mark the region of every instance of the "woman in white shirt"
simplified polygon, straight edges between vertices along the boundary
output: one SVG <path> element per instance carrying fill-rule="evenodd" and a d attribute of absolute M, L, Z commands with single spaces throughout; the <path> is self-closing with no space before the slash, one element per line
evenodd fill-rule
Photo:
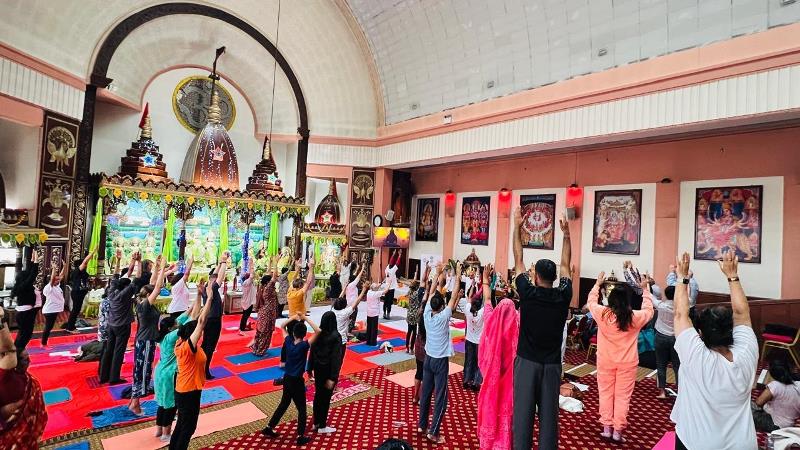
<path fill-rule="evenodd" d="M 769 373 L 773 379 L 752 405 L 752 411 L 756 430 L 764 432 L 770 432 L 780 428 L 793 427 L 800 414 L 800 383 L 794 380 L 791 367 L 786 359 L 776 359 L 770 362 Z"/>
<path fill-rule="evenodd" d="M 385 270 L 385 281 L 387 290 L 382 298 L 383 302 L 383 317 L 386 321 L 390 319 L 391 309 L 394 302 L 394 298 L 395 290 L 398 286 L 396 273 L 398 270 L 398 264 L 400 260 L 400 253 L 393 251 L 390 257 L 388 265 Z"/>
<path fill-rule="evenodd" d="M 188 310 L 190 302 L 190 295 L 189 290 L 186 284 L 193 265 L 193 258 L 189 258 L 186 264 L 185 270 L 172 276 L 169 283 L 172 285 L 171 292 L 172 298 L 167 308 L 167 312 L 171 317 L 175 319 Z"/>
<path fill-rule="evenodd" d="M 674 303 L 674 329 L 676 337 L 675 348 L 681 361 L 680 372 L 680 391 L 670 418 L 676 425 L 676 449 L 707 450 L 754 450 L 758 449 L 751 407 L 751 388 L 754 382 L 758 360 L 758 345 L 751 323 L 748 302 L 738 278 L 738 259 L 733 252 L 725 252 L 719 266 L 728 281 L 731 294 L 732 308 L 721 306 L 704 308 L 695 321 L 699 332 L 694 327 L 689 317 L 689 256 L 686 252 L 678 261 L 677 275 L 680 281 L 676 285 Z"/>
<path fill-rule="evenodd" d="M 476 287 L 470 299 L 470 310 L 465 313 L 466 327 L 465 354 L 464 377 L 464 388 L 475 392 L 479 391 L 483 380 L 482 375 L 478 366 L 478 355 L 479 345 L 483 329 L 485 312 L 483 296 L 483 291 L 480 281 L 472 285 Z M 476 279 L 481 276 L 479 269 L 476 273 Z M 490 266 L 486 266 L 488 271 Z"/>
<path fill-rule="evenodd" d="M 41 342 L 42 347 L 46 348 L 49 336 L 55 324 L 56 319 L 59 313 L 63 312 L 65 303 L 64 294 L 60 284 L 63 279 L 66 275 L 68 264 L 62 262 L 62 269 L 59 273 L 53 261 L 50 282 L 45 286 L 42 292 L 46 300 L 42 309 L 42 313 L 45 318 L 45 327 L 42 335 Z"/>

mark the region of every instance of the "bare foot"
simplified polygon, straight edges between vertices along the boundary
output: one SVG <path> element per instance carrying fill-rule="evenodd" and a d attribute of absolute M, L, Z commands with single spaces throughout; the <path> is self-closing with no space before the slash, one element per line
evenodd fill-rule
<path fill-rule="evenodd" d="M 667 399 L 667 398 L 666 394 L 663 393 L 656 396 L 657 399 L 662 400 Z"/>
<path fill-rule="evenodd" d="M 426 432 L 423 429 L 418 427 L 417 430 L 417 431 L 419 434 L 423 434 Z"/>

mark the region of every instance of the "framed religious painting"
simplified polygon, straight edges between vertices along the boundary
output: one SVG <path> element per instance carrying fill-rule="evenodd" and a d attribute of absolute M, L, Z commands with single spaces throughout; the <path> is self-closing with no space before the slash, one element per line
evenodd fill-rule
<path fill-rule="evenodd" d="M 354 169 L 353 171 L 352 186 L 352 197 L 351 206 L 365 206 L 372 207 L 374 203 L 375 179 L 375 171 L 371 170 L 362 170 Z"/>
<path fill-rule="evenodd" d="M 415 240 L 422 242 L 438 242 L 439 212 L 439 198 L 419 198 L 417 201 L 417 218 Z"/>
<path fill-rule="evenodd" d="M 464 197 L 462 201 L 461 230 L 461 243 L 464 244 L 487 246 L 489 237 L 490 207 L 490 202 L 491 198 L 487 196 L 479 197 Z"/>
<path fill-rule="evenodd" d="M 350 248 L 367 248 L 371 246 L 372 242 L 372 228 L 373 208 L 358 207 L 352 207 L 350 217 L 351 218 L 350 243 Z"/>
<path fill-rule="evenodd" d="M 540 195 L 524 195 L 520 196 L 520 203 L 521 213 L 523 220 L 522 227 L 521 240 L 523 248 L 533 249 L 550 250 L 554 250 L 555 210 L 556 194 L 542 194 Z"/>
<path fill-rule="evenodd" d="M 176 118 L 181 125 L 194 135 L 204 128 L 207 122 L 208 107 L 211 102 L 212 80 L 207 76 L 202 75 L 188 77 L 180 81 L 173 91 L 172 102 L 172 107 Z M 227 130 L 231 129 L 235 121 L 236 115 L 236 108 L 231 93 L 218 81 L 214 90 L 218 93 L 221 122 Z"/>
<path fill-rule="evenodd" d="M 592 252 L 599 253 L 609 253 L 629 255 L 640 255 L 642 193 L 641 189 L 627 190 L 596 191 L 595 196 L 592 247 Z"/>
<path fill-rule="evenodd" d="M 44 153 L 42 159 L 42 173 L 45 174 L 69 178 L 74 178 L 76 167 L 77 139 L 79 126 L 77 121 L 48 112 L 45 116 L 43 142 Z"/>
<path fill-rule="evenodd" d="M 65 239 L 69 238 L 69 229 L 71 221 L 72 213 L 73 181 L 50 176 L 46 175 L 42 175 L 39 197 L 39 203 L 38 226 L 44 229 L 51 238 L 57 239 L 61 238 Z"/>
<path fill-rule="evenodd" d="M 694 259 L 705 260 L 719 260 L 725 251 L 734 251 L 742 263 L 761 263 L 762 214 L 763 186 L 753 186 L 710 187 L 696 189 L 695 202 L 695 226 Z"/>

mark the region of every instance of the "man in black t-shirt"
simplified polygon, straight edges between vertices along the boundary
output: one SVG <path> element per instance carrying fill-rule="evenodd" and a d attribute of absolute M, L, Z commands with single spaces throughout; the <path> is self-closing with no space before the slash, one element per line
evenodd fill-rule
<path fill-rule="evenodd" d="M 86 270 L 88 263 L 97 251 L 93 248 L 89 253 L 82 261 L 73 261 L 74 266 L 73 270 L 70 274 L 70 294 L 72 302 L 69 317 L 63 328 L 71 333 L 77 333 L 76 326 L 76 321 L 81 311 L 84 300 L 89 291 L 89 276 Z"/>
<path fill-rule="evenodd" d="M 514 282 L 520 301 L 520 330 L 514 370 L 514 389 L 513 438 L 515 450 L 531 449 L 534 424 L 534 412 L 538 412 L 540 433 L 538 441 L 540 450 L 555 450 L 558 446 L 558 426 L 559 392 L 561 377 L 561 351 L 564 327 L 572 297 L 571 262 L 571 245 L 568 221 L 560 219 L 560 227 L 563 233 L 563 244 L 558 287 L 553 287 L 556 277 L 556 263 L 546 259 L 537 260 L 532 275 L 526 271 L 520 235 L 522 222 L 521 211 L 517 208 L 514 215 L 515 225 L 513 232 L 516 276 Z"/>

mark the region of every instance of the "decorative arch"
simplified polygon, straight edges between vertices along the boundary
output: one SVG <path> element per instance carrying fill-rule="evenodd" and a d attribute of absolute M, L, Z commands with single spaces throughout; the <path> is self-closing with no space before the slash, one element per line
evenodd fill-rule
<path fill-rule="evenodd" d="M 71 232 L 70 253 L 72 259 L 80 257 L 92 218 L 86 207 L 91 194 L 89 187 L 89 164 L 91 156 L 94 120 L 98 88 L 105 88 L 113 81 L 107 77 L 111 59 L 122 42 L 137 28 L 153 20 L 173 15 L 198 15 L 220 20 L 239 29 L 257 42 L 270 53 L 286 76 L 293 92 L 297 106 L 300 139 L 298 146 L 295 197 L 304 198 L 306 193 L 306 173 L 309 138 L 310 134 L 306 102 L 298 78 L 285 58 L 269 39 L 249 23 L 230 13 L 207 5 L 183 2 L 175 2 L 155 5 L 132 14 L 121 21 L 106 35 L 99 47 L 90 72 L 89 82 L 86 86 L 83 114 L 79 134 L 75 196 L 82 200 L 75 202 L 73 215 L 87 220 L 74 221 Z M 300 240 L 298 234 L 295 238 L 295 251 L 299 250 Z M 294 220 L 299 223 L 299 217 Z"/>

